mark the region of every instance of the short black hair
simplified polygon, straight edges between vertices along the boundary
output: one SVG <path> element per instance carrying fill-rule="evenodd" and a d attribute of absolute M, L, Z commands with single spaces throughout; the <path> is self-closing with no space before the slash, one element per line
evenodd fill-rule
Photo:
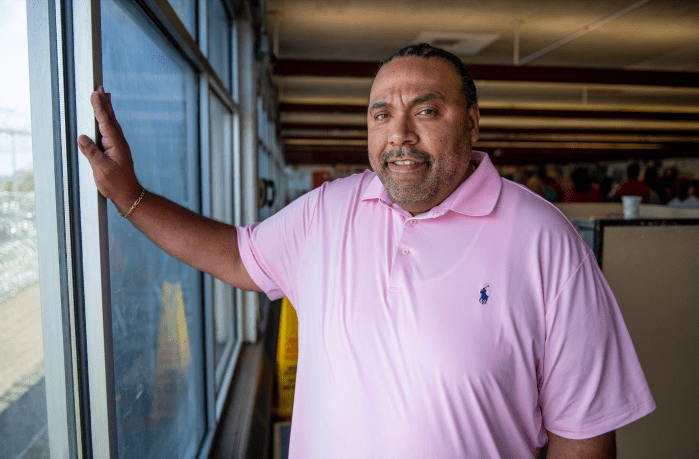
<path fill-rule="evenodd" d="M 589 175 L 588 170 L 582 167 L 577 167 L 571 175 L 575 190 L 583 194 L 588 192 L 591 187 L 591 179 Z"/>
<path fill-rule="evenodd" d="M 462 81 L 462 90 L 467 100 L 467 108 L 471 108 L 471 105 L 478 102 L 477 90 L 470 74 L 462 61 L 455 55 L 443 49 L 434 47 L 426 43 L 420 43 L 407 46 L 397 51 L 387 59 L 380 64 L 379 69 L 389 62 L 397 58 L 413 56 L 425 58 L 436 57 L 440 57 L 451 63 L 461 77 Z"/>
<path fill-rule="evenodd" d="M 633 180 L 638 178 L 640 171 L 640 166 L 636 163 L 632 163 L 628 165 L 627 170 L 627 174 L 628 178 Z"/>

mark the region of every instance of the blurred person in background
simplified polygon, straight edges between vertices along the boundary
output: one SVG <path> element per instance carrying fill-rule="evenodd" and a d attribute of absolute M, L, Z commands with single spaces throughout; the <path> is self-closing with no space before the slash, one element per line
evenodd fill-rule
<path fill-rule="evenodd" d="M 600 180 L 600 192 L 602 196 L 604 201 L 609 201 L 609 197 L 612 193 L 613 185 L 613 181 L 611 177 L 606 176 Z"/>
<path fill-rule="evenodd" d="M 660 199 L 662 204 L 666 204 L 675 197 L 676 193 L 674 189 L 675 183 L 679 174 L 678 168 L 673 167 L 665 168 L 660 178 L 658 179 L 656 184 Z"/>
<path fill-rule="evenodd" d="M 564 190 L 563 193 L 563 202 L 569 203 L 592 202 L 602 202 L 603 198 L 598 187 L 592 185 L 592 181 L 586 168 L 578 167 L 573 172 L 571 176 L 573 186 Z"/>
<path fill-rule="evenodd" d="M 673 207 L 688 207 L 699 208 L 699 198 L 693 194 L 696 192 L 693 185 L 693 181 L 691 176 L 686 174 L 680 174 L 675 181 L 675 188 L 676 196 L 667 203 L 668 206 Z"/>
<path fill-rule="evenodd" d="M 655 189 L 658 187 L 657 178 L 657 170 L 655 166 L 649 166 L 645 169 L 644 174 L 643 183 L 650 189 L 650 193 L 649 204 L 661 204 L 660 193 Z"/>
<path fill-rule="evenodd" d="M 642 201 L 640 202 L 647 204 L 650 200 L 650 188 L 640 180 L 638 179 L 640 171 L 640 166 L 636 163 L 631 163 L 627 168 L 627 180 L 620 182 L 614 195 L 615 200 L 620 200 L 622 196 L 642 196 Z"/>
<path fill-rule="evenodd" d="M 554 189 L 547 183 L 552 180 L 546 176 L 545 171 L 541 166 L 536 166 L 534 169 L 532 174 L 525 180 L 524 185 L 532 191 L 543 197 L 550 202 L 556 202 L 558 199 L 558 195 Z"/>

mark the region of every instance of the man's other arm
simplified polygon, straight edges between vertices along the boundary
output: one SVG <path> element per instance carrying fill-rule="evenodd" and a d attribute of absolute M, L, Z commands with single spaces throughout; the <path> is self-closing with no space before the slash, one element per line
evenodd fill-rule
<path fill-rule="evenodd" d="M 578 440 L 573 440 L 562 437 L 547 431 L 549 439 L 549 444 L 546 459 L 616 459 L 615 430 L 593 438 Z"/>
<path fill-rule="evenodd" d="M 172 256 L 231 285 L 246 290 L 261 291 L 251 278 L 242 262 L 239 251 L 236 229 L 232 226 L 204 217 L 153 193 L 147 192 L 142 200 L 128 218 L 133 225 L 152 241 Z M 103 152 L 88 136 L 79 136 L 79 148 L 91 165 L 98 190 L 106 197 L 112 200 L 121 214 L 126 215 L 138 198 L 142 189 L 135 174 L 130 150 L 114 114 L 109 95 L 100 87 L 91 95 L 91 101 L 102 137 Z"/>

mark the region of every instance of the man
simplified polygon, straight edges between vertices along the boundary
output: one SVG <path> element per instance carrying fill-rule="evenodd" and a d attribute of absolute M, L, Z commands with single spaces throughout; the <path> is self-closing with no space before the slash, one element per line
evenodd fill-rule
<path fill-rule="evenodd" d="M 594 202 L 603 202 L 603 197 L 596 185 L 593 185 L 587 169 L 582 167 L 578 167 L 572 172 L 571 177 L 573 184 L 573 188 L 568 188 L 563 191 L 563 197 L 562 202 L 569 203 Z"/>
<path fill-rule="evenodd" d="M 93 166 L 98 187 L 136 227 L 172 255 L 235 286 L 267 293 L 272 299 L 287 295 L 296 307 L 299 320 L 299 355 L 290 458 L 535 458 L 548 439 L 548 458 L 615 458 L 614 430 L 652 411 L 655 407 L 617 305 L 590 251 L 560 211 L 524 188 L 500 178 L 486 154 L 470 150 L 478 135 L 479 116 L 475 87 L 463 64 L 455 56 L 427 45 L 414 45 L 397 52 L 380 68 L 371 90 L 367 120 L 370 172 L 329 183 L 303 196 L 266 221 L 238 229 L 203 218 L 151 193 L 144 196 L 132 169 L 130 153 L 102 88 L 92 98 L 107 155 L 83 135 L 80 148 Z"/>
<path fill-rule="evenodd" d="M 699 199 L 692 193 L 695 192 L 691 174 L 681 174 L 677 176 L 674 185 L 676 196 L 667 203 L 668 207 L 687 208 L 699 208 Z"/>
<path fill-rule="evenodd" d="M 642 196 L 642 203 L 647 204 L 650 200 L 650 188 L 642 181 L 638 179 L 640 172 L 640 166 L 636 163 L 630 163 L 627 168 L 627 180 L 621 182 L 617 187 L 614 197 L 617 201 L 621 199 L 622 196 Z"/>

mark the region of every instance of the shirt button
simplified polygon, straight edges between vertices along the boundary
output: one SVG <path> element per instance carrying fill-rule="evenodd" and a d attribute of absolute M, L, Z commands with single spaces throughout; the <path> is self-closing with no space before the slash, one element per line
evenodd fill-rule
<path fill-rule="evenodd" d="M 411 219 L 410 224 L 414 226 L 414 224 L 415 226 L 417 222 L 416 220 L 412 220 Z"/>
<path fill-rule="evenodd" d="M 402 253 L 407 255 L 408 253 L 409 255 L 409 251 L 408 249 L 404 249 L 403 248 Z"/>

